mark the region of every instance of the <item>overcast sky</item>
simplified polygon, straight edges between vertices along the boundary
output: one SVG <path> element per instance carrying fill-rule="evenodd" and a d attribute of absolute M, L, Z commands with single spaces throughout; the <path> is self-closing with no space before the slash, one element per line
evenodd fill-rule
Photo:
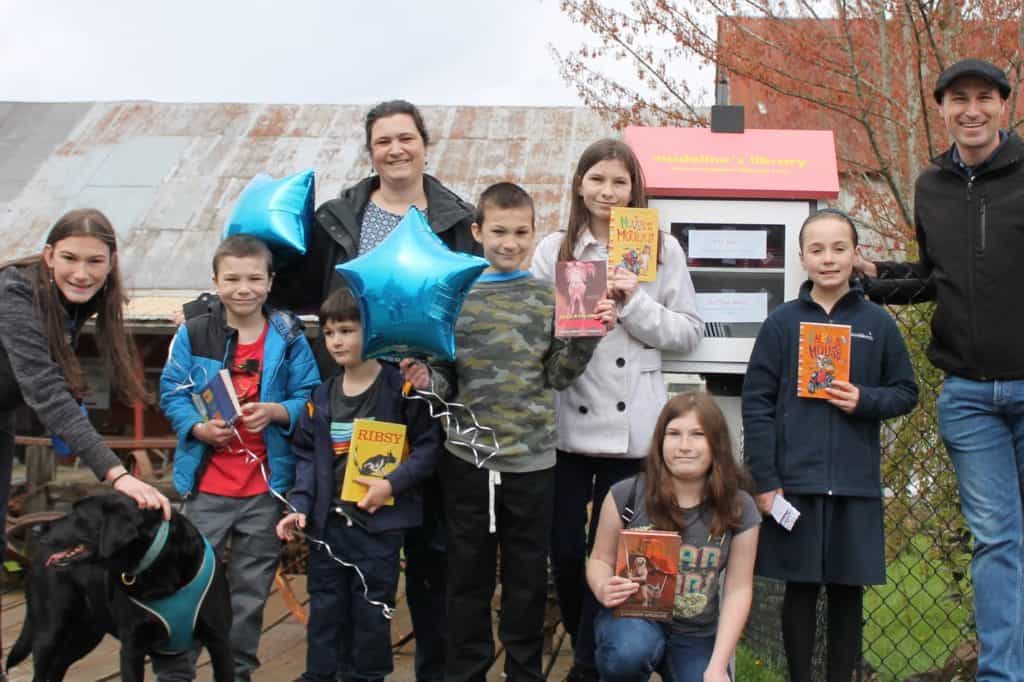
<path fill-rule="evenodd" d="M 177 0 L 0 0 L 0 100 L 54 101 L 147 99 L 163 101 L 372 103 L 385 98 L 402 97 L 420 104 L 578 105 L 576 92 L 561 81 L 547 46 L 551 43 L 574 47 L 587 35 L 562 15 L 555 0 Z"/>

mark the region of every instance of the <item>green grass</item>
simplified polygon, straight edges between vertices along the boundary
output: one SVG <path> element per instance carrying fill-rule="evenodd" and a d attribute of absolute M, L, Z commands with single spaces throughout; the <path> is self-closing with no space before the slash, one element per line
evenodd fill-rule
<path fill-rule="evenodd" d="M 743 682 L 786 682 L 786 677 L 773 662 L 762 659 L 756 656 L 753 651 L 741 644 L 736 651 L 736 669 L 735 680 Z"/>
<path fill-rule="evenodd" d="M 888 583 L 866 591 L 864 602 L 866 621 L 864 629 L 864 651 L 866 660 L 877 670 L 881 680 L 901 680 L 913 674 L 941 667 L 955 647 L 965 638 L 970 605 L 965 606 L 952 602 L 947 595 L 950 580 L 939 563 L 929 558 L 917 548 L 910 547 L 888 566 Z"/>

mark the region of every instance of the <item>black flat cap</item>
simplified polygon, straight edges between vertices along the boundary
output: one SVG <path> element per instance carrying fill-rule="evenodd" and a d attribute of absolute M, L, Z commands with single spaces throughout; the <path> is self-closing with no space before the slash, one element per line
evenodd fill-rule
<path fill-rule="evenodd" d="M 941 103 L 944 92 L 956 79 L 967 76 L 975 76 L 991 82 L 998 88 L 1003 99 L 1007 99 L 1011 91 L 1011 87 L 1004 72 L 992 63 L 978 59 L 966 59 L 955 63 L 943 71 L 936 82 L 934 96 L 937 102 Z"/>

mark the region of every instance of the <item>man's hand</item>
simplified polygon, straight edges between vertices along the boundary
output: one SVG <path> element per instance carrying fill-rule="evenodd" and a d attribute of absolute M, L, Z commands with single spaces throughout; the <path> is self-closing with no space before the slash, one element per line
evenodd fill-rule
<path fill-rule="evenodd" d="M 855 273 L 865 275 L 871 278 L 877 278 L 878 274 L 876 265 L 871 261 L 864 259 L 862 255 L 858 251 L 858 253 L 853 265 L 853 269 Z"/>

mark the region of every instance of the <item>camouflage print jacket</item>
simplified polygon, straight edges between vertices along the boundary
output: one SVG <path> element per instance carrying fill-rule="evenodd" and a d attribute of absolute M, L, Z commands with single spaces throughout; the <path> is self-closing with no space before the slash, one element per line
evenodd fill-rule
<path fill-rule="evenodd" d="M 555 295 L 552 285 L 535 279 L 527 272 L 482 275 L 466 298 L 456 325 L 456 363 L 432 362 L 434 390 L 443 397 L 464 404 L 474 413 L 480 425 L 494 429 L 500 450 L 494 454 L 493 442 L 484 431 L 478 438 L 476 456 L 451 425 L 447 434 L 446 449 L 467 462 L 477 464 L 476 457 L 487 458 L 485 467 L 495 471 L 520 473 L 548 469 L 555 465 L 554 390 L 564 389 L 582 374 L 598 342 L 599 338 L 558 339 L 553 336 Z M 473 422 L 463 410 L 456 410 L 463 429 Z"/>

